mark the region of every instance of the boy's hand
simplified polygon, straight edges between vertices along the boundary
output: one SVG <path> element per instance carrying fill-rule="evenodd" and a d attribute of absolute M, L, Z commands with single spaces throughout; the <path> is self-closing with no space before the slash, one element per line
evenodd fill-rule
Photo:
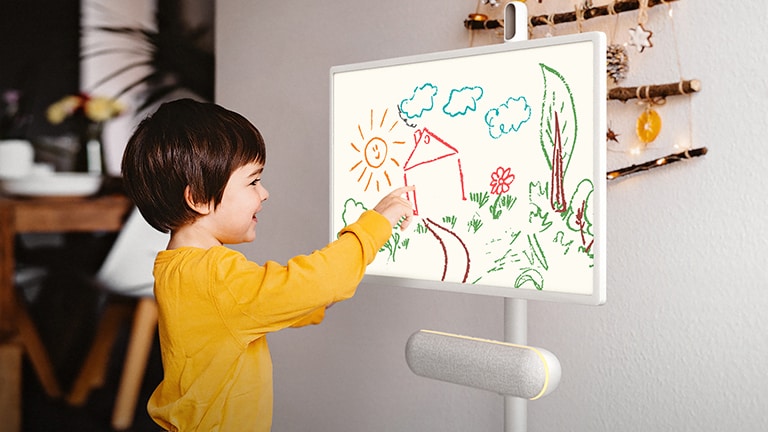
<path fill-rule="evenodd" d="M 381 214 L 388 219 L 393 227 L 397 226 L 398 222 L 402 221 L 399 229 L 405 230 L 409 225 L 413 217 L 413 209 L 410 202 L 402 196 L 407 193 L 415 190 L 415 186 L 407 186 L 396 189 L 387 195 L 375 206 L 374 210 Z"/>

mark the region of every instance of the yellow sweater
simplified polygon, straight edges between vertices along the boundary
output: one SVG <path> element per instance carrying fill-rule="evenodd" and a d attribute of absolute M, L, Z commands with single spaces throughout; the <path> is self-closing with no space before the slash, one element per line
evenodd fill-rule
<path fill-rule="evenodd" d="M 354 223 L 342 230 L 337 240 L 310 255 L 294 257 L 284 266 L 271 261 L 262 266 L 248 260 L 240 253 L 222 246 L 208 249 L 182 248 L 160 252 L 154 262 L 155 294 L 159 308 L 159 331 L 164 377 L 149 400 L 148 411 L 157 424 L 170 431 L 267 431 L 271 430 L 273 398 L 271 360 L 265 334 L 285 328 L 319 323 L 323 319 L 326 306 L 353 296 L 367 266 L 392 233 L 386 218 L 373 211 L 367 211 Z"/>

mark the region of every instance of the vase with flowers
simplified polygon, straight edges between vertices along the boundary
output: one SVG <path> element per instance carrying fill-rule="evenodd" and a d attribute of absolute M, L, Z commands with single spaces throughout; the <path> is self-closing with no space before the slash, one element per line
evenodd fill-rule
<path fill-rule="evenodd" d="M 105 173 L 102 140 L 103 127 L 106 122 L 120 115 L 125 109 L 124 105 L 119 101 L 115 99 L 81 93 L 74 95 L 68 95 L 50 105 L 47 110 L 46 115 L 49 122 L 53 124 L 60 124 L 67 120 L 74 122 L 80 137 L 81 148 L 77 153 L 75 161 L 75 171 L 84 171 L 92 173 Z"/>

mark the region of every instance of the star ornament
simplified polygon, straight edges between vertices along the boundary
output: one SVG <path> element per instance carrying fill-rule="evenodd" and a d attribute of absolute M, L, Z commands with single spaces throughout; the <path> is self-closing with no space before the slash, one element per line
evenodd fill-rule
<path fill-rule="evenodd" d="M 649 48 L 653 46 L 651 39 L 653 32 L 644 28 L 642 24 L 638 24 L 637 27 L 629 29 L 630 39 L 629 45 L 635 46 L 637 48 L 638 52 L 642 53 L 647 46 Z"/>
<path fill-rule="evenodd" d="M 618 136 L 619 138 L 620 134 L 618 134 L 610 128 L 608 128 L 606 137 L 608 141 L 613 141 L 617 143 L 619 143 Z"/>

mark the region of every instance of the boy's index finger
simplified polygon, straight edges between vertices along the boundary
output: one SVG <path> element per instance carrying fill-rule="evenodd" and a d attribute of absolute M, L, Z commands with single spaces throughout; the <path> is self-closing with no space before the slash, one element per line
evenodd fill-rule
<path fill-rule="evenodd" d="M 396 196 L 400 196 L 407 193 L 415 190 L 415 185 L 407 185 L 409 186 L 404 186 L 396 189 L 389 195 Z"/>

